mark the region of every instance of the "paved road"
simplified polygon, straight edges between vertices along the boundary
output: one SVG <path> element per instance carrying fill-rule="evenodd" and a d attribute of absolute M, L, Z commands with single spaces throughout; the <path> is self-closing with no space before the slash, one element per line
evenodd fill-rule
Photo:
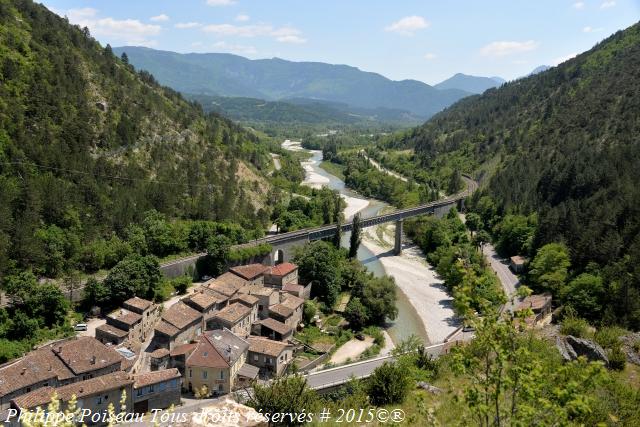
<path fill-rule="evenodd" d="M 510 270 L 508 261 L 502 258 L 496 253 L 495 249 L 492 245 L 487 243 L 483 248 L 483 253 L 488 260 L 491 267 L 498 277 L 501 283 L 508 300 L 508 301 L 505 305 L 505 309 L 513 311 L 514 306 L 518 302 L 513 303 L 512 300 L 520 284 L 518 277 Z"/>

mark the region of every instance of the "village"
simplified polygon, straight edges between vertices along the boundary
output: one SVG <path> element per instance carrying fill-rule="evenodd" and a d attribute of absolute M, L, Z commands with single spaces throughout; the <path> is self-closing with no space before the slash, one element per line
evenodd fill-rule
<path fill-rule="evenodd" d="M 72 338 L 50 343 L 0 367 L 0 414 L 46 407 L 54 395 L 65 405 L 75 396 L 78 406 L 94 413 L 105 412 L 110 402 L 117 406 L 124 394 L 125 406 L 137 414 L 181 404 L 182 396 L 199 399 L 221 396 L 249 386 L 255 381 L 267 381 L 286 372 L 294 363 L 296 353 L 304 351 L 304 344 L 294 339 L 293 334 L 303 322 L 303 304 L 311 296 L 311 283 L 305 286 L 298 284 L 298 267 L 291 263 L 283 263 L 272 267 L 256 264 L 231 267 L 228 272 L 193 287 L 190 292 L 167 307 L 136 297 L 126 300 L 120 308 L 106 315 L 97 325 Z M 305 369 L 316 365 L 310 362 Z"/>

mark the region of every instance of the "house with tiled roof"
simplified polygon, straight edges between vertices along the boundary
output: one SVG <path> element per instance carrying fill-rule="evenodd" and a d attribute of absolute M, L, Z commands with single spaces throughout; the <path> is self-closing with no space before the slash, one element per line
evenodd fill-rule
<path fill-rule="evenodd" d="M 256 285 L 260 285 L 264 284 L 265 274 L 269 272 L 270 267 L 266 266 L 262 264 L 255 263 L 253 264 L 243 265 L 231 267 L 229 271 L 239 277 L 243 278 L 251 284 Z"/>
<path fill-rule="evenodd" d="M 204 284 L 204 286 L 227 297 L 233 297 L 240 289 L 249 284 L 249 281 L 238 275 L 234 274 L 231 272 L 227 272 Z"/>
<path fill-rule="evenodd" d="M 150 301 L 138 297 L 134 297 L 122 303 L 122 307 L 110 313 L 106 317 L 106 324 L 98 326 L 95 333 L 96 339 L 103 343 L 110 343 L 116 345 L 120 344 L 127 340 L 134 343 L 140 343 L 145 341 L 151 334 L 159 316 L 159 310 L 157 305 Z"/>
<path fill-rule="evenodd" d="M 207 321 L 207 330 L 226 328 L 240 336 L 245 336 L 249 335 L 251 328 L 251 321 L 252 309 L 246 305 L 239 302 L 236 302 L 228 306 L 217 312 Z"/>
<path fill-rule="evenodd" d="M 184 380 L 184 385 L 186 389 L 193 392 L 202 390 L 204 385 L 212 395 L 226 394 L 233 390 L 239 370 L 245 363 L 249 346 L 248 342 L 226 329 L 207 331 L 200 337 L 196 347 L 187 359 Z"/>
<path fill-rule="evenodd" d="M 259 298 L 250 294 L 240 293 L 233 298 L 232 298 L 231 302 L 233 303 L 237 302 L 246 306 L 251 309 L 250 317 L 249 322 L 252 324 L 258 320 L 258 314 Z"/>
<path fill-rule="evenodd" d="M 268 318 L 259 321 L 253 325 L 252 332 L 256 335 L 262 336 L 277 341 L 289 341 L 293 336 L 293 329 L 289 325 L 272 318 Z"/>
<path fill-rule="evenodd" d="M 122 372 L 115 372 L 102 376 L 58 387 L 46 386 L 12 399 L 11 407 L 18 410 L 33 410 L 39 407 L 44 408 L 49 404 L 55 394 L 61 402 L 61 408 L 63 411 L 74 395 L 77 400 L 77 407 L 87 410 L 92 414 L 99 413 L 106 413 L 109 405 L 113 404 L 118 409 L 124 392 L 127 411 L 144 414 L 151 409 L 164 409 L 180 403 L 181 376 L 177 369 L 168 369 L 161 371 L 132 375 Z M 88 418 L 80 421 L 84 424 L 100 425 L 105 423 L 94 423 Z"/>
<path fill-rule="evenodd" d="M 282 287 L 282 291 L 303 299 L 310 299 L 311 291 L 312 284 L 310 283 L 305 286 L 295 283 L 287 283 Z"/>
<path fill-rule="evenodd" d="M 171 350 L 177 345 L 189 343 L 202 333 L 203 327 L 203 314 L 180 301 L 162 312 L 161 318 L 154 330 L 154 340 L 155 347 L 161 347 Z"/>
<path fill-rule="evenodd" d="M 258 318 L 263 319 L 268 318 L 269 312 L 269 307 L 278 303 L 280 299 L 277 290 L 261 285 L 251 285 L 241 289 L 239 293 L 246 293 L 255 297 L 258 298 Z"/>
<path fill-rule="evenodd" d="M 278 376 L 283 374 L 287 366 L 293 359 L 293 346 L 285 342 L 272 340 L 262 337 L 251 336 L 247 339 L 250 345 L 248 353 L 248 363 L 258 367 L 262 378 L 270 378 L 274 376 Z"/>
<path fill-rule="evenodd" d="M 0 365 L 0 409 L 8 408 L 11 400 L 18 397 L 44 387 L 58 387 L 120 371 L 123 366 L 123 357 L 112 348 L 108 347 L 91 337 L 78 337 L 57 342 L 37 349 L 16 360 Z"/>
<path fill-rule="evenodd" d="M 274 287 L 281 290 L 283 286 L 289 283 L 298 283 L 298 266 L 290 262 L 286 262 L 269 268 L 269 269 L 265 275 L 264 281 L 266 286 Z"/>
<path fill-rule="evenodd" d="M 211 293 L 201 291 L 193 294 L 182 299 L 184 303 L 201 313 L 205 322 L 218 310 L 226 306 L 227 302 L 227 298 L 225 297 L 220 298 Z"/>
<path fill-rule="evenodd" d="M 281 296 L 282 299 L 280 303 L 270 307 L 269 309 L 270 313 L 270 317 L 281 322 L 286 324 L 295 330 L 302 320 L 304 300 L 288 293 L 282 293 Z"/>

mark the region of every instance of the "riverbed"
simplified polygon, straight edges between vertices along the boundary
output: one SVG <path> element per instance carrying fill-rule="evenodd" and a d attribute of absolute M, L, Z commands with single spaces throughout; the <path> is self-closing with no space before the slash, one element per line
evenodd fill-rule
<path fill-rule="evenodd" d="M 451 305 L 451 300 L 434 271 L 424 260 L 424 255 L 415 245 L 407 244 L 401 256 L 393 256 L 392 246 L 389 240 L 394 226 L 383 226 L 364 229 L 363 242 L 358 251 L 358 258 L 368 270 L 378 277 L 386 274 L 394 277 L 398 286 L 396 287 L 398 315 L 396 319 L 389 322 L 388 332 L 395 344 L 415 334 L 427 344 L 440 342 L 458 326 Z M 347 202 L 345 217 L 348 222 L 359 211 L 364 218 L 378 215 L 384 209 L 389 210 L 389 204 L 373 199 L 366 199 L 346 187 L 343 181 L 319 167 L 322 160 L 322 152 L 317 150 L 306 150 L 301 147 L 299 142 L 285 141 L 282 147 L 294 151 L 308 151 L 313 155 L 301 164 L 307 173 L 303 184 L 317 188 L 324 186 L 337 190 Z M 348 246 L 349 232 L 343 236 L 343 245 Z"/>

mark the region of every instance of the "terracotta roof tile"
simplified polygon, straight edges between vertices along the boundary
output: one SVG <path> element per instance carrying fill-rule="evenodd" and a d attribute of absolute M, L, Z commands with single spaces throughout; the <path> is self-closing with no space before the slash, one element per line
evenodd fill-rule
<path fill-rule="evenodd" d="M 75 377 L 73 373 L 52 351 L 50 347 L 45 347 L 26 354 L 25 356 L 14 361 L 7 363 L 0 367 L 0 397 L 32 385 L 43 382 L 47 380 L 56 378 L 60 380 L 64 380 Z"/>
<path fill-rule="evenodd" d="M 269 307 L 269 311 L 278 315 L 284 318 L 287 318 L 293 315 L 294 311 L 293 309 L 281 303 Z"/>
<path fill-rule="evenodd" d="M 127 300 L 123 303 L 123 306 L 130 306 L 139 310 L 142 311 L 146 310 L 154 304 L 150 301 L 138 297 L 134 297 Z"/>
<path fill-rule="evenodd" d="M 239 302 L 248 307 L 252 307 L 256 305 L 259 301 L 260 300 L 256 297 L 252 295 L 248 294 L 240 294 L 238 295 L 231 300 L 234 302 Z"/>
<path fill-rule="evenodd" d="M 280 341 L 276 341 L 268 339 L 263 337 L 249 336 L 247 339 L 250 345 L 249 350 L 251 352 L 269 355 L 269 356 L 278 357 L 283 351 L 289 347 L 289 345 Z"/>
<path fill-rule="evenodd" d="M 124 309 L 118 309 L 107 316 L 124 323 L 130 326 L 134 325 L 142 320 L 142 316 L 140 314 Z"/>
<path fill-rule="evenodd" d="M 106 324 L 104 324 L 97 327 L 95 331 L 99 330 L 105 333 L 115 337 L 122 338 L 127 336 L 128 335 L 128 331 L 123 330 L 116 327 L 112 325 Z"/>
<path fill-rule="evenodd" d="M 155 327 L 154 329 L 157 334 L 158 332 L 167 336 L 172 337 L 179 333 L 180 331 L 179 329 L 167 322 L 163 320 L 161 320 Z"/>
<path fill-rule="evenodd" d="M 193 366 L 217 368 L 227 368 L 234 364 L 248 348 L 249 344 L 226 329 L 220 330 L 208 331 L 200 337 L 199 341 L 195 349 L 188 358 L 186 362 L 187 366 Z"/>
<path fill-rule="evenodd" d="M 276 332 L 282 335 L 286 335 L 292 332 L 292 328 L 285 324 L 272 318 L 268 318 L 258 322 L 263 326 Z"/>
<path fill-rule="evenodd" d="M 287 294 L 284 300 L 281 304 L 294 310 L 301 306 L 303 303 L 304 305 L 304 299 L 298 297 L 294 295 L 288 294 Z"/>
<path fill-rule="evenodd" d="M 188 354 L 196 348 L 197 344 L 195 343 L 189 343 L 187 344 L 183 344 L 176 347 L 172 350 L 170 352 L 170 356 L 173 357 L 180 355 L 183 355 Z"/>
<path fill-rule="evenodd" d="M 52 350 L 72 371 L 76 375 L 96 370 L 122 362 L 123 358 L 120 354 L 113 349 L 104 345 L 92 337 L 78 337 L 59 344 L 52 345 Z"/>
<path fill-rule="evenodd" d="M 270 274 L 273 276 L 281 277 L 291 273 L 291 272 L 295 271 L 298 267 L 298 266 L 292 263 L 286 262 L 275 266 L 271 268 Z"/>
<path fill-rule="evenodd" d="M 248 284 L 248 281 L 241 277 L 230 272 L 226 272 L 214 280 L 210 282 L 205 286 L 228 297 L 232 296 L 237 292 L 243 287 Z"/>
<path fill-rule="evenodd" d="M 198 292 L 186 298 L 201 311 L 207 310 L 208 309 L 219 302 L 223 301 L 222 299 L 218 298 L 211 294 L 203 292 Z"/>
<path fill-rule="evenodd" d="M 74 395 L 79 399 L 96 394 L 124 387 L 133 383 L 133 379 L 127 373 L 119 371 L 102 376 L 56 388 L 50 387 L 42 388 L 18 397 L 12 400 L 18 407 L 31 409 L 38 406 L 42 407 L 47 406 L 55 392 L 60 400 L 67 403 Z"/>
<path fill-rule="evenodd" d="M 304 290 L 304 286 L 298 284 L 292 283 L 287 283 L 289 284 L 285 284 L 282 288 L 283 291 L 289 292 L 293 292 L 299 294 L 303 292 Z"/>
<path fill-rule="evenodd" d="M 162 319 L 172 325 L 181 330 L 200 319 L 203 316 L 198 311 L 190 307 L 183 302 L 180 301 L 163 312 Z"/>
<path fill-rule="evenodd" d="M 134 375 L 134 389 L 162 382 L 181 377 L 180 373 L 177 368 L 167 369 Z"/>
<path fill-rule="evenodd" d="M 169 355 L 171 353 L 165 348 L 159 348 L 149 354 L 150 357 L 155 359 L 159 359 Z"/>
<path fill-rule="evenodd" d="M 251 310 L 250 308 L 243 304 L 236 302 L 222 309 L 213 315 L 216 318 L 218 318 L 233 324 L 244 318 L 250 314 Z"/>
<path fill-rule="evenodd" d="M 264 274 L 269 271 L 269 267 L 262 264 L 253 264 L 231 267 L 230 270 L 231 272 L 247 280 L 252 280 Z"/>

